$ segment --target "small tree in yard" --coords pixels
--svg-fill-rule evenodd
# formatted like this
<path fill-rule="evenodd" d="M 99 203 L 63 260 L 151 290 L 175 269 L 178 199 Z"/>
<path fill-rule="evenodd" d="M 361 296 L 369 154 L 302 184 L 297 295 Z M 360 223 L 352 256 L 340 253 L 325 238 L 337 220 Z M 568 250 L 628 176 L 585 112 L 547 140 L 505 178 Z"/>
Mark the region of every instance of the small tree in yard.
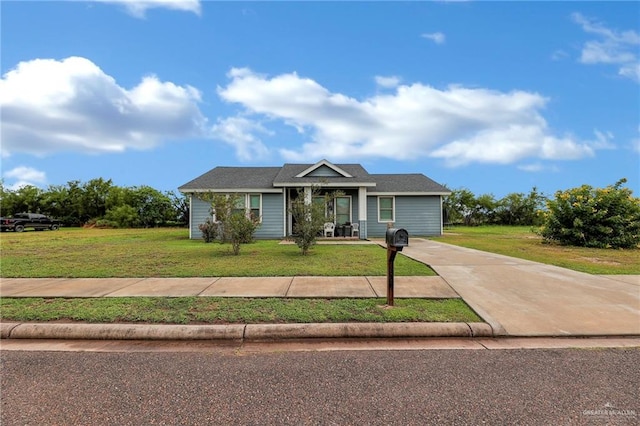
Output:
<path fill-rule="evenodd" d="M 239 253 L 241 244 L 252 242 L 254 233 L 259 225 L 258 219 L 249 217 L 247 215 L 240 213 L 233 213 L 229 218 L 227 225 L 229 241 L 231 242 L 234 255 L 238 255 Z"/>
<path fill-rule="evenodd" d="M 326 216 L 326 206 L 329 201 L 336 196 L 340 195 L 339 191 L 331 194 L 320 195 L 320 187 L 315 186 L 311 188 L 310 198 L 305 197 L 304 191 L 300 188 L 297 197 L 292 200 L 290 211 L 295 222 L 293 229 L 293 237 L 296 244 L 301 250 L 302 255 L 307 255 L 311 247 L 316 243 L 318 235 L 323 229 L 324 223 L 334 219 Z"/>
<path fill-rule="evenodd" d="M 254 233 L 260 225 L 260 218 L 250 217 L 242 202 L 243 198 L 238 194 L 224 194 L 216 193 L 204 195 L 203 199 L 211 202 L 211 213 L 215 215 L 216 221 L 209 219 L 203 224 L 199 225 L 206 242 L 205 231 L 211 235 L 213 235 L 212 240 L 219 236 L 221 243 L 230 242 L 232 245 L 232 250 L 235 255 L 239 254 L 241 244 L 252 242 Z"/>
<path fill-rule="evenodd" d="M 540 232 L 545 241 L 569 245 L 600 248 L 636 248 L 640 242 L 640 199 L 633 197 L 630 189 L 620 187 L 625 183 L 627 179 L 622 179 L 614 185 L 603 188 L 593 188 L 587 185 L 563 191 L 557 191 L 553 200 L 549 200 L 547 204 L 548 210 L 545 216 L 545 220 Z"/>
<path fill-rule="evenodd" d="M 224 194 L 217 193 L 206 196 L 207 200 L 211 202 L 211 212 L 213 216 L 214 214 L 218 225 L 218 235 L 222 243 L 229 241 L 229 222 L 233 212 L 234 208 L 238 203 L 239 195 L 235 194 Z"/>

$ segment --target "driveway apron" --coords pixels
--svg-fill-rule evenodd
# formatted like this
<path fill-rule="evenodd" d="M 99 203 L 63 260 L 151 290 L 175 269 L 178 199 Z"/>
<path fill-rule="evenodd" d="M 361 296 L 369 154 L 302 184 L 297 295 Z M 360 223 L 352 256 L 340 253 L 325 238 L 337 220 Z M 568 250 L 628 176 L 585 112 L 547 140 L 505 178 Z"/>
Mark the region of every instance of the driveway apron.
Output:
<path fill-rule="evenodd" d="M 629 276 L 622 280 L 613 276 L 597 276 L 548 265 L 417 238 L 413 238 L 402 254 L 429 265 L 480 315 L 494 328 L 494 333 L 498 335 L 523 336 L 557 336 L 640 335 L 640 276 Z"/>

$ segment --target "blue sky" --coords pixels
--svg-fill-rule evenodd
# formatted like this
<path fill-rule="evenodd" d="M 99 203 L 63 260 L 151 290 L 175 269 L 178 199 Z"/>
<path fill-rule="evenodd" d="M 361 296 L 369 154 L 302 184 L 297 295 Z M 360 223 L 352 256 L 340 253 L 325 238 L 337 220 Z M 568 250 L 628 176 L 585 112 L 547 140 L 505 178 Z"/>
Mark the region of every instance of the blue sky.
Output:
<path fill-rule="evenodd" d="M 1 168 L 5 186 L 13 188 L 29 183 L 43 188 L 102 177 L 120 186 L 148 185 L 163 191 L 172 190 L 216 166 L 259 166 L 327 161 L 360 163 L 371 173 L 422 173 L 451 188 L 467 188 L 478 194 L 491 193 L 499 198 L 511 192 L 528 192 L 534 185 L 547 194 L 584 184 L 601 187 L 625 177 L 637 196 L 640 188 L 640 2 L 239 2 L 148 0 L 102 0 L 98 1 L 1 1 Z"/>

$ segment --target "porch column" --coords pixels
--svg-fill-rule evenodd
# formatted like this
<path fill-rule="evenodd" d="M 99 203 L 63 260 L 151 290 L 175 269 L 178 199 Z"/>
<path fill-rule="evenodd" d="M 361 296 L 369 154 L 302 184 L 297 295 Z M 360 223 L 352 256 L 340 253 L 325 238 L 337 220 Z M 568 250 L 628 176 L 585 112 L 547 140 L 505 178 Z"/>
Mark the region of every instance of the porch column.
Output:
<path fill-rule="evenodd" d="M 194 238 L 193 233 L 193 200 L 194 194 L 190 192 L 189 197 L 189 239 L 193 239 Z"/>
<path fill-rule="evenodd" d="M 358 194 L 358 217 L 360 232 L 360 239 L 367 239 L 367 187 L 359 187 Z"/>
<path fill-rule="evenodd" d="M 310 187 L 304 187 L 304 196 L 305 204 L 311 204 L 312 200 L 312 188 Z"/>
<path fill-rule="evenodd" d="M 282 194 L 283 196 L 283 237 L 288 237 L 286 236 L 292 234 L 289 209 L 288 202 L 290 198 L 290 189 L 285 187 Z"/>

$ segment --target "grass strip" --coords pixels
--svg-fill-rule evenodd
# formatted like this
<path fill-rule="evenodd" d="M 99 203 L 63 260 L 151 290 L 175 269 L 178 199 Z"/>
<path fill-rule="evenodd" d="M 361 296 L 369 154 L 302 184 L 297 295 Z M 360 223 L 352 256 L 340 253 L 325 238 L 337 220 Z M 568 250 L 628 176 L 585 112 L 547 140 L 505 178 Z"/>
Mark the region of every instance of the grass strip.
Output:
<path fill-rule="evenodd" d="M 188 297 L 171 298 L 153 297 L 137 297 L 133 298 L 0 298 L 1 320 L 6 321 L 37 322 L 60 321 L 73 321 L 95 323 L 209 324 L 309 323 L 370 322 L 476 322 L 483 321 L 460 299 L 396 299 L 394 308 L 384 306 L 386 300 L 381 298 L 359 299 L 308 299 Z"/>

